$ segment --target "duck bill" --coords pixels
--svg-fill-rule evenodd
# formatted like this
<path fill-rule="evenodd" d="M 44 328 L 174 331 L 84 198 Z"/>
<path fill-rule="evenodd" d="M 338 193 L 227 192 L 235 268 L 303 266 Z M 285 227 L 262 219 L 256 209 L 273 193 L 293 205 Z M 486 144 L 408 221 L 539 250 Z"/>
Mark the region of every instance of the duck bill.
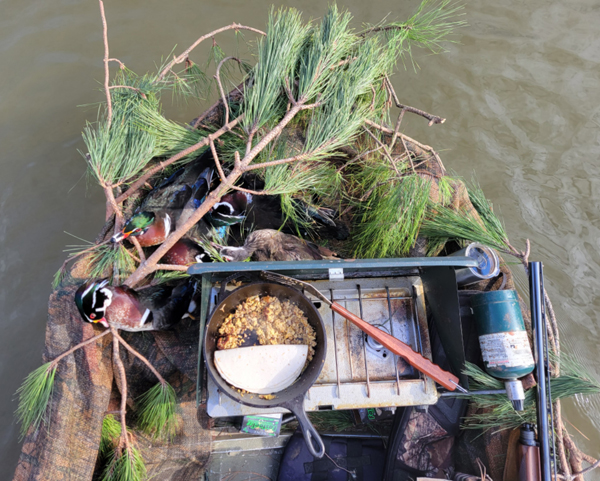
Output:
<path fill-rule="evenodd" d="M 97 321 L 96 322 L 107 328 L 109 328 L 109 325 L 106 319 L 107 318 L 103 318 Z"/>
<path fill-rule="evenodd" d="M 114 243 L 118 243 L 122 241 L 127 238 L 130 234 L 131 233 L 126 233 L 122 231 L 123 232 L 120 232 L 111 237 L 111 242 Z"/>

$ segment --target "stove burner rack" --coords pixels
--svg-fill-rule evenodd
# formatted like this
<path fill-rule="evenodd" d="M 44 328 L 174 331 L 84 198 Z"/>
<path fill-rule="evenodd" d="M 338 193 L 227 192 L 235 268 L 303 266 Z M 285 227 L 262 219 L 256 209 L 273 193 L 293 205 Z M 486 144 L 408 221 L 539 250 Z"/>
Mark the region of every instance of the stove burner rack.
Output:
<path fill-rule="evenodd" d="M 200 263 L 190 266 L 187 273 L 201 280 L 201 303 L 199 329 L 200 346 L 204 337 L 206 321 L 209 315 L 210 293 L 215 284 L 235 272 L 245 272 L 272 271 L 309 281 L 324 280 L 340 280 L 356 278 L 365 278 L 407 276 L 414 275 L 422 277 L 424 281 L 431 276 L 436 277 L 440 274 L 453 282 L 454 291 L 456 287 L 454 271 L 449 278 L 444 273 L 458 268 L 477 267 L 477 261 L 468 257 L 455 256 L 431 258 L 401 258 L 379 259 L 300 261 L 237 262 L 223 263 Z M 198 361 L 196 395 L 197 407 L 206 399 L 205 382 L 202 354 L 199 352 Z M 412 347 L 422 354 L 423 350 L 421 333 L 415 304 L 411 302 L 411 316 L 416 322 L 411 323 L 413 328 Z M 334 335 L 335 350 L 337 394 L 339 398 L 342 382 L 339 376 L 337 353 L 337 342 Z M 390 382 L 385 380 L 371 380 L 367 373 L 366 385 L 367 397 L 371 397 L 372 385 Z M 393 329 L 391 302 L 395 297 L 390 296 L 389 287 L 386 288 L 390 328 Z M 400 393 L 400 378 L 398 370 L 397 356 L 394 355 L 396 392 Z M 431 288 L 437 290 L 453 285 L 429 280 Z M 449 325 L 455 332 L 445 330 L 454 342 L 461 335 L 459 326 L 457 331 L 453 326 Z M 358 297 L 359 311 L 362 318 L 364 313 L 362 288 L 360 288 Z M 362 341 L 366 372 L 369 373 L 365 354 L 366 348 L 365 335 Z M 420 372 L 417 379 L 427 386 L 427 381 Z M 438 325 L 438 317 L 434 313 L 434 319 Z M 311 399 L 309 390 L 306 399 Z M 336 314 L 332 312 L 334 322 Z M 458 347 L 462 347 L 462 338 Z M 346 329 L 351 329 L 347 322 Z M 351 363 L 351 370 L 355 369 Z M 456 362 L 460 362 L 458 356 Z"/>
<path fill-rule="evenodd" d="M 391 303 L 392 300 L 409 300 L 412 331 L 412 338 L 411 347 L 417 352 L 423 355 L 423 349 L 420 324 L 417 315 L 414 296 L 391 296 L 389 287 L 385 285 L 388 313 L 388 317 L 386 321 L 380 324 L 373 324 L 395 337 L 394 328 L 393 315 Z M 371 383 L 389 383 L 389 380 L 371 381 L 369 374 L 369 365 L 367 357 L 368 341 L 373 339 L 364 333 L 361 337 L 361 341 L 363 356 L 363 364 L 366 376 L 365 384 L 366 382 L 367 397 L 371 398 Z M 333 336 L 335 359 L 335 366 L 337 390 L 337 397 L 341 397 L 341 390 L 340 369 L 338 361 L 337 336 Z M 394 363 L 395 379 L 397 394 L 400 395 L 400 375 L 398 369 L 397 355 L 386 350 L 383 346 L 379 345 L 379 350 L 384 351 L 383 358 L 389 355 L 393 356 Z M 344 298 L 346 302 L 357 301 L 359 306 L 359 316 L 364 319 L 364 313 L 362 289 L 361 284 L 357 284 L 358 298 Z M 346 336 L 350 339 L 350 331 L 352 324 L 341 316 L 332 311 L 332 321 L 334 332 L 336 325 L 336 318 L 340 318 L 345 322 L 346 328 Z M 348 342 L 347 347 L 351 373 L 354 374 L 354 366 L 352 353 L 350 351 L 350 345 Z M 424 380 L 424 375 L 418 371 L 412 370 L 418 375 L 418 379 Z M 330 299 L 334 302 L 333 289 L 329 289 L 330 293 Z M 320 386 L 325 386 L 329 383 L 319 383 Z M 310 389 L 306 396 L 310 399 Z M 376 350 L 374 346 L 370 346 L 374 351 Z M 424 386 L 426 392 L 427 382 Z"/>

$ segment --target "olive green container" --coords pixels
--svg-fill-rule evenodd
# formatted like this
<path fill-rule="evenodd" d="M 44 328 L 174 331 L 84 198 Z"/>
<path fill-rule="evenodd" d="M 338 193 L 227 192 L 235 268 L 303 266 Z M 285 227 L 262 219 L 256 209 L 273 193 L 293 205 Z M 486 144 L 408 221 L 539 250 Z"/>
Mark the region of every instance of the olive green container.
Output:
<path fill-rule="evenodd" d="M 516 379 L 524 376 L 532 372 L 535 366 L 519 303 L 517 292 L 513 290 L 499 290 L 476 294 L 471 297 L 471 304 L 479 336 L 480 345 L 486 370 L 490 375 L 502 379 Z"/>

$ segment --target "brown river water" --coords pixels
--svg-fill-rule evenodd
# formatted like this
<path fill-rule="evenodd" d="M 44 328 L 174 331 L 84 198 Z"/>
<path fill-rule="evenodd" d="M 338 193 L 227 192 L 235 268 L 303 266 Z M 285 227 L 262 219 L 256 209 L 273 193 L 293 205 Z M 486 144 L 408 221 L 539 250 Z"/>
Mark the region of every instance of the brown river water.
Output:
<path fill-rule="evenodd" d="M 421 70 L 403 69 L 393 79 L 402 102 L 447 118 L 446 124 L 429 127 L 424 119 L 407 114 L 403 123 L 406 133 L 438 150 L 447 168 L 468 179 L 474 173 L 504 221 L 513 245 L 522 247 L 526 238 L 532 241 L 531 259 L 544 262 L 546 284 L 559 318 L 563 350 L 576 356 L 593 374 L 600 377 L 600 335 L 597 311 L 600 307 L 600 162 L 600 3 L 596 0 L 544 0 L 514 1 L 473 0 L 466 3 L 467 27 L 460 30 L 444 55 L 415 54 Z M 97 2 L 77 0 L 0 1 L 0 275 L 0 480 L 11 479 L 19 455 L 18 428 L 13 421 L 14 393 L 24 377 L 41 363 L 51 278 L 64 259 L 64 246 L 82 243 L 65 233 L 92 240 L 104 222 L 104 196 L 97 186 L 86 180 L 81 133 L 85 120 L 96 119 L 95 107 L 77 107 L 102 100 L 103 58 L 102 30 Z M 203 34 L 234 21 L 263 29 L 271 1 L 106 1 L 111 56 L 117 57 L 138 74 L 150 70 L 178 44 L 178 53 Z M 581 447 L 597 458 L 600 454 L 600 397 L 581 397 L 565 402 L 566 419 L 582 433 L 570 428 Z M 406 19 L 418 5 L 418 0 L 401 2 L 348 0 L 338 3 L 353 12 L 357 27 L 364 22 L 375 23 L 391 12 L 391 18 Z M 301 9 L 307 18 L 318 18 L 326 11 L 326 1 L 281 2 Z M 167 109 L 176 120 L 187 121 L 200 111 L 201 105 Z M 235 50 L 234 35 L 223 34 L 218 41 L 227 53 Z M 515 266 L 521 287 L 527 286 L 521 267 Z M 600 479 L 598 472 L 588 479 Z"/>

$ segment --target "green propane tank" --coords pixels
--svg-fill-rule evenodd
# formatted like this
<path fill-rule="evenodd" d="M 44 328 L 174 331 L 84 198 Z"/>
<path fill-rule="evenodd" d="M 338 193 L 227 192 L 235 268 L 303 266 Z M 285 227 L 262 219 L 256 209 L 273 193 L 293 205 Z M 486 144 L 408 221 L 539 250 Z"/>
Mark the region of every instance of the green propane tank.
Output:
<path fill-rule="evenodd" d="M 499 290 L 476 294 L 471 297 L 471 304 L 479 336 L 479 340 L 486 371 L 494 377 L 504 380 L 508 396 L 516 410 L 523 410 L 524 393 L 522 383 L 518 379 L 532 372 L 535 366 L 519 303 L 518 296 L 515 290 Z"/>

